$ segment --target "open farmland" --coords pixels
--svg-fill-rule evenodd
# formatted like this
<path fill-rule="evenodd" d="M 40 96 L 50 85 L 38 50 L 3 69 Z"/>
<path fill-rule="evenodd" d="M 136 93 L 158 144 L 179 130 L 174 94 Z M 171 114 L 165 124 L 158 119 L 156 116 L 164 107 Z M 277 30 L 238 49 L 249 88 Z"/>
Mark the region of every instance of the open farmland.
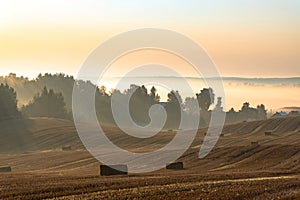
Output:
<path fill-rule="evenodd" d="M 54 199 L 104 199 L 108 198 L 121 199 L 219 199 L 274 199 L 278 197 L 285 199 L 296 199 L 300 197 L 300 117 L 291 117 L 289 118 L 273 119 L 261 121 L 246 122 L 224 126 L 223 134 L 213 151 L 205 159 L 198 159 L 199 148 L 204 137 L 205 129 L 199 130 L 197 136 L 189 149 L 179 160 L 184 162 L 186 169 L 180 171 L 164 169 L 146 174 L 130 174 L 125 176 L 99 177 L 99 162 L 90 155 L 83 147 L 76 133 L 75 128 L 71 121 L 42 118 L 1 122 L 0 159 L 1 166 L 11 166 L 12 172 L 0 174 L 0 199 L 39 199 L 43 198 Z M 105 127 L 110 139 L 123 148 L 138 152 L 155 150 L 163 146 L 173 138 L 175 133 L 171 132 L 163 132 L 152 138 L 145 141 L 128 137 L 115 127 Z M 73 148 L 68 151 L 63 151 L 61 147 L 69 145 Z M 15 123 L 22 124 L 24 127 L 15 127 Z M 265 135 L 265 131 L 272 131 L 271 135 Z M 258 144 L 251 144 L 251 142 L 258 142 Z"/>

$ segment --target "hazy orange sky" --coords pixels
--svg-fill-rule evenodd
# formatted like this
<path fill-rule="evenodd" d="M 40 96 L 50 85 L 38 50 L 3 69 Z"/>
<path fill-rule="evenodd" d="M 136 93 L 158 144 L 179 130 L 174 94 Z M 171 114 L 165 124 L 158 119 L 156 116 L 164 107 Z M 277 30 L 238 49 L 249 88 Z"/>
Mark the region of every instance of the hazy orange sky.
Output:
<path fill-rule="evenodd" d="M 98 1 L 94 0 L 82 1 L 61 1 L 33 0 L 14 1 L 2 1 L 0 8 L 0 75 L 5 75 L 11 72 L 31 77 L 35 77 L 39 72 L 63 72 L 69 74 L 76 75 L 82 63 L 87 57 L 91 51 L 104 41 L 114 35 L 134 29 L 147 27 L 171 29 L 186 35 L 204 47 L 217 65 L 222 76 L 263 77 L 281 77 L 300 76 L 300 1 L 294 0 L 268 0 L 264 1 L 258 0 L 247 0 L 185 1 L 167 0 L 163 1 L 155 0 L 150 1 L 134 0 L 117 0 Z M 164 59 L 170 59 L 171 56 L 151 54 L 144 52 L 143 56 L 146 61 L 148 56 L 157 58 L 158 62 Z M 193 72 L 181 66 L 182 73 L 187 76 L 193 76 Z M 120 68 L 119 72 L 126 71 L 126 65 L 132 64 L 127 62 Z"/>

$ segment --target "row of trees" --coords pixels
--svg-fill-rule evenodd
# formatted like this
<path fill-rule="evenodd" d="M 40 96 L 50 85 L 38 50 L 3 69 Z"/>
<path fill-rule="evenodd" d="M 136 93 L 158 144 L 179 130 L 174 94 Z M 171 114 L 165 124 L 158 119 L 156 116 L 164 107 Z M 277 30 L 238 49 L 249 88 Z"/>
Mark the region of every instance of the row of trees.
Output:
<path fill-rule="evenodd" d="M 168 93 L 168 97 L 166 102 L 161 102 L 160 97 L 157 93 L 157 89 L 153 86 L 150 91 L 144 86 L 140 86 L 132 84 L 129 89 L 122 92 L 118 90 L 113 90 L 107 93 L 105 86 L 98 88 L 96 95 L 96 108 L 98 119 L 103 122 L 115 124 L 111 108 L 111 104 L 112 96 L 115 95 L 120 99 L 119 104 L 123 104 L 126 99 L 130 98 L 129 105 L 129 111 L 132 118 L 134 122 L 142 126 L 150 123 L 149 111 L 152 105 L 159 104 L 164 107 L 167 114 L 167 120 L 164 128 L 178 128 L 181 120 L 181 114 L 183 113 L 192 117 L 196 112 L 201 112 L 200 126 L 204 127 L 204 126 L 208 125 L 210 117 L 210 113 L 209 109 L 214 102 L 215 95 L 211 88 L 201 90 L 199 94 L 194 97 L 187 97 L 184 102 L 178 91 L 173 90 Z M 194 106 L 198 104 L 198 108 Z M 126 105 L 119 105 L 122 106 L 128 106 Z"/>
<path fill-rule="evenodd" d="M 5 84 L 0 84 L 0 121 L 4 120 L 21 118 L 25 116 L 32 117 L 41 117 L 64 118 L 70 118 L 71 114 L 67 110 L 65 106 L 64 98 L 61 93 L 55 93 L 52 89 L 48 90 L 45 86 L 41 93 L 38 93 L 28 105 L 23 105 L 19 112 L 17 105 L 17 95 L 13 88 Z"/>
<path fill-rule="evenodd" d="M 22 112 L 25 116 L 36 117 L 42 117 L 61 118 L 70 118 L 70 115 L 67 110 L 63 95 L 60 93 L 55 93 L 52 89 L 48 90 L 45 86 L 43 90 L 43 91 L 34 96 L 33 100 L 27 105 L 24 105 L 21 110 Z"/>
<path fill-rule="evenodd" d="M 166 102 L 161 102 L 155 86 L 149 90 L 144 86 L 131 85 L 128 89 L 122 92 L 116 89 L 107 92 L 105 86 L 97 87 L 88 81 L 77 81 L 78 85 L 96 88 L 96 94 L 95 105 L 98 118 L 101 122 L 114 124 L 115 122 L 112 114 L 111 105 L 111 101 L 112 95 L 118 95 L 122 100 L 130 96 L 129 109 L 132 118 L 137 124 L 144 125 L 150 123 L 149 110 L 152 105 L 159 104 L 163 106 L 167 113 L 167 120 L 164 128 L 178 128 L 181 118 L 181 113 L 191 116 L 200 112 L 201 119 L 199 126 L 204 127 L 208 125 L 210 120 L 211 112 L 223 112 L 222 100 L 219 96 L 214 107 L 211 106 L 215 103 L 215 95 L 213 89 L 209 88 L 204 88 L 193 97 L 188 97 L 183 100 L 178 91 L 172 91 L 168 94 L 168 98 Z M 1 84 L 0 91 L 0 120 L 10 118 L 16 118 L 21 116 L 20 112 L 25 116 L 34 117 L 72 118 L 70 107 L 73 86 L 75 81 L 72 77 L 61 74 L 53 75 L 50 74 L 40 75 L 33 83 L 23 78 L 17 78 L 14 74 L 10 74 L 9 80 L 21 81 L 26 89 L 26 84 L 41 83 L 45 83 L 55 86 L 55 88 L 62 87 L 59 91 L 51 89 L 49 91 L 46 86 L 30 100 L 26 104 L 22 106 L 19 113 L 17 106 L 17 99 L 15 90 L 6 84 Z M 255 108 L 251 108 L 249 103 L 245 103 L 239 111 L 232 109 L 227 113 L 226 122 L 231 123 L 248 120 L 266 119 L 266 110 L 264 105 L 260 105 Z M 198 109 L 194 106 L 198 104 Z M 57 86 L 55 82 L 60 83 Z M 65 97 L 67 95 L 67 101 Z"/>
<path fill-rule="evenodd" d="M 27 105 L 33 98 L 36 94 L 41 92 L 45 86 L 49 89 L 51 89 L 58 93 L 62 93 L 65 101 L 67 110 L 70 111 L 72 106 L 72 90 L 75 80 L 73 76 L 69 76 L 61 73 L 57 74 L 53 74 L 47 73 L 43 75 L 40 73 L 36 79 L 30 80 L 25 77 L 18 77 L 15 73 L 11 73 L 7 76 L 0 76 L 0 83 L 7 84 L 14 89 L 18 96 L 18 107 L 22 107 L 22 105 Z"/>
<path fill-rule="evenodd" d="M 149 92 L 145 86 L 130 85 L 130 88 L 122 92 L 118 90 L 113 90 L 107 94 L 105 86 L 98 89 L 96 96 L 96 107 L 98 118 L 107 123 L 114 123 L 111 108 L 111 99 L 112 95 L 118 95 L 119 99 L 125 99 L 130 97 L 129 110 L 132 118 L 137 124 L 141 125 L 150 124 L 149 110 L 152 105 L 159 104 L 165 108 L 167 115 L 167 120 L 164 128 L 178 128 L 181 120 L 181 115 L 182 113 L 191 117 L 197 113 L 200 113 L 200 118 L 199 127 L 205 127 L 209 125 L 212 112 L 221 112 L 225 113 L 222 106 L 222 98 L 218 97 L 215 105 L 215 95 L 212 88 L 205 88 L 203 89 L 193 97 L 187 97 L 184 101 L 178 91 L 171 91 L 168 95 L 167 102 L 161 102 L 159 96 L 155 87 L 152 87 Z M 243 121 L 258 120 L 267 118 L 267 112 L 264 105 L 258 105 L 257 108 L 252 108 L 247 101 L 237 113 L 233 108 L 228 112 L 226 114 L 226 123 L 233 123 Z M 194 106 L 198 104 L 198 107 Z"/>
<path fill-rule="evenodd" d="M 267 111 L 264 105 L 262 104 L 257 106 L 256 108 L 250 107 L 250 103 L 249 102 L 245 102 L 247 103 L 244 103 L 241 109 L 242 110 L 240 110 L 236 112 L 233 108 L 229 110 L 230 111 L 226 113 L 226 122 L 228 123 L 232 123 L 242 121 L 261 120 L 266 119 L 267 117 Z"/>

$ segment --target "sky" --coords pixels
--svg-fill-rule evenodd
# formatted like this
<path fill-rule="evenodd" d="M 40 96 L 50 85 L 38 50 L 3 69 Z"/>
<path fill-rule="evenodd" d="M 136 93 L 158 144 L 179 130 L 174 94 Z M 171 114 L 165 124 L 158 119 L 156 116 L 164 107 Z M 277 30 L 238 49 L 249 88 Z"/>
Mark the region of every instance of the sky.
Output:
<path fill-rule="evenodd" d="M 76 76 L 82 64 L 91 52 L 100 44 L 115 35 L 131 30 L 141 28 L 159 28 L 173 30 L 189 37 L 203 47 L 211 57 L 217 66 L 221 76 L 256 77 L 300 77 L 300 0 L 218 0 L 210 1 L 192 0 L 188 1 L 168 0 L 96 0 L 23 0 L 18 1 L 14 0 L 7 1 L 1 0 L 0 5 L 0 75 L 5 75 L 12 72 L 32 78 L 36 77 L 38 73 L 54 73 L 61 72 Z M 146 51 L 119 62 L 111 72 L 111 76 L 119 76 L 127 71 L 129 66 L 137 62 L 130 62 L 137 59 L 141 63 L 156 59 L 160 62 L 168 63 L 175 66 L 185 76 L 194 76 L 194 72 L 171 55 L 159 52 L 152 52 Z"/>

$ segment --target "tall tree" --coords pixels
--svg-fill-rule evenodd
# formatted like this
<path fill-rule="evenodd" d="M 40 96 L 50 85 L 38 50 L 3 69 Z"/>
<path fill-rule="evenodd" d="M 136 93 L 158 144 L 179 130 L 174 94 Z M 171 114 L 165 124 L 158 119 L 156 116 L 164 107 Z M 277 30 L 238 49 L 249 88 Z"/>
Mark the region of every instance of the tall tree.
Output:
<path fill-rule="evenodd" d="M 202 110 L 200 111 L 208 111 L 210 106 L 215 103 L 214 102 L 215 94 L 213 93 L 213 89 L 211 88 L 205 88 L 201 90 L 200 93 L 196 94 L 200 109 Z"/>
<path fill-rule="evenodd" d="M 165 125 L 166 127 L 164 128 L 175 128 L 175 129 L 179 128 L 180 123 L 181 119 L 182 105 L 182 98 L 178 91 L 176 91 L 172 90 L 168 95 L 167 104 L 166 103 L 167 120 Z"/>
<path fill-rule="evenodd" d="M 214 110 L 216 111 L 220 111 L 223 112 L 222 102 L 222 98 L 220 97 L 217 98 L 217 103 Z"/>
<path fill-rule="evenodd" d="M 6 84 L 0 84 L 0 120 L 8 119 L 17 118 L 21 116 L 17 108 L 17 100 L 16 93 L 13 88 L 10 87 Z"/>
<path fill-rule="evenodd" d="M 262 104 L 257 106 L 258 115 L 258 119 L 267 119 L 267 111 L 265 107 L 266 106 Z"/>

